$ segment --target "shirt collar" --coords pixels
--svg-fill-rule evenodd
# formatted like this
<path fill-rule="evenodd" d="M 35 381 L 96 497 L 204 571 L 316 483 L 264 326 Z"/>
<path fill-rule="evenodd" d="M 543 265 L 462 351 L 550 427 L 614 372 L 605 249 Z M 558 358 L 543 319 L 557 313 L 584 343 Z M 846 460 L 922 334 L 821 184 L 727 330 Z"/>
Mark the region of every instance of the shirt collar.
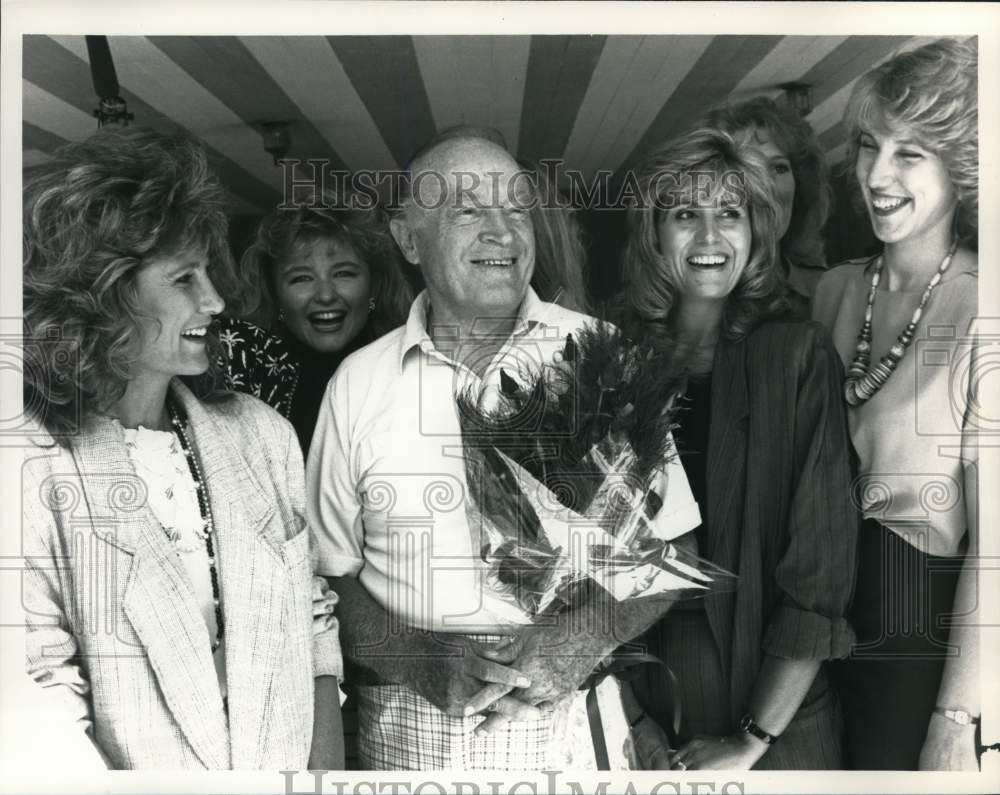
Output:
<path fill-rule="evenodd" d="M 406 355 L 416 346 L 427 352 L 435 349 L 427 327 L 427 314 L 430 307 L 430 296 L 426 289 L 417 296 L 411 305 L 402 340 L 399 358 L 399 368 L 401 373 Z M 521 304 L 511 337 L 527 333 L 539 325 L 544 327 L 552 323 L 551 310 L 554 305 L 544 302 L 538 296 L 530 285 Z"/>

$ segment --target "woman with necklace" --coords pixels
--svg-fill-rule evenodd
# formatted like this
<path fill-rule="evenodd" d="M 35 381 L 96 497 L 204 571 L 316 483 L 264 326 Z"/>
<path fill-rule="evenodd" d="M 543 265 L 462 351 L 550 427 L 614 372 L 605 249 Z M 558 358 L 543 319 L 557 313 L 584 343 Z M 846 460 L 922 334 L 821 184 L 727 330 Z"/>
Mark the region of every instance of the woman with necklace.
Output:
<path fill-rule="evenodd" d="M 204 152 L 191 140 L 137 129 L 99 133 L 84 143 L 67 145 L 24 189 L 24 302 L 26 346 L 34 366 L 25 370 L 25 406 L 41 437 L 23 465 L 23 494 L 28 671 L 69 724 L 88 734 L 97 754 L 114 769 L 194 769 L 335 767 L 342 759 L 337 682 L 342 666 L 335 622 L 313 620 L 313 578 L 304 508 L 303 460 L 291 426 L 258 400 L 221 391 L 220 350 L 213 325 L 225 305 L 218 291 L 233 287 L 234 269 L 227 241 L 222 189 L 209 172 Z"/>
<path fill-rule="evenodd" d="M 977 308 L 978 226 L 977 53 L 973 43 L 942 40 L 894 57 L 862 77 L 853 90 L 846 115 L 851 160 L 875 234 L 885 246 L 875 259 L 846 263 L 823 276 L 814 299 L 813 316 L 829 327 L 848 371 L 843 388 L 861 478 L 858 490 L 865 519 L 860 536 L 858 582 L 851 616 L 859 640 L 841 674 L 850 765 L 856 768 L 977 770 L 975 734 L 979 715 L 978 644 L 974 621 L 977 476 L 975 437 L 975 349 L 966 341 Z M 962 616 L 950 630 L 950 616 Z"/>
<path fill-rule="evenodd" d="M 220 337 L 229 360 L 229 383 L 231 388 L 259 397 L 293 422 L 303 453 L 307 453 L 326 386 L 343 358 L 404 322 L 414 293 L 403 275 L 400 258 L 381 210 L 346 206 L 330 194 L 322 194 L 317 205 L 271 212 L 259 225 L 253 242 L 240 261 L 244 308 L 238 314 L 245 319 L 227 318 L 221 322 Z"/>
<path fill-rule="evenodd" d="M 839 386 L 842 369 L 826 330 L 814 322 L 790 320 L 785 281 L 778 258 L 781 207 L 765 161 L 726 132 L 699 128 L 651 152 L 639 166 L 643 203 L 631 212 L 625 260 L 631 335 L 660 336 L 689 352 L 690 376 L 674 438 L 704 522 L 695 531 L 701 555 L 739 576 L 737 591 L 679 604 L 644 637 L 650 651 L 664 661 L 676 679 L 676 688 L 662 666 L 647 666 L 622 693 L 643 766 L 677 769 L 836 769 L 842 766 L 839 714 L 827 661 L 846 655 L 853 637 L 845 617 L 853 582 L 856 515 L 850 500 L 849 444 Z"/>

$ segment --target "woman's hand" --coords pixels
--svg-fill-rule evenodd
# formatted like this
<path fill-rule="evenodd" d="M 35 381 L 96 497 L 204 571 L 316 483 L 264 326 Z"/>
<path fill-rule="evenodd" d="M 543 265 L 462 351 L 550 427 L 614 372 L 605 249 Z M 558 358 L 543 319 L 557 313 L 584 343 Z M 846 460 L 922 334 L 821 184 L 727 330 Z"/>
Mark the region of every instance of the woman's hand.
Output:
<path fill-rule="evenodd" d="M 313 634 L 317 635 L 333 627 L 337 623 L 334 615 L 335 607 L 338 601 L 338 596 L 329 586 L 325 578 L 317 575 L 313 577 L 312 599 L 313 611 Z"/>
<path fill-rule="evenodd" d="M 696 736 L 689 742 L 670 755 L 670 769 L 679 771 L 688 770 L 749 770 L 767 751 L 768 745 L 759 739 L 743 731 L 726 736 Z"/>
<path fill-rule="evenodd" d="M 918 769 L 922 771 L 966 771 L 979 772 L 979 766 L 975 751 L 975 725 L 962 726 L 936 713 L 932 713 L 926 738 L 919 757 Z"/>

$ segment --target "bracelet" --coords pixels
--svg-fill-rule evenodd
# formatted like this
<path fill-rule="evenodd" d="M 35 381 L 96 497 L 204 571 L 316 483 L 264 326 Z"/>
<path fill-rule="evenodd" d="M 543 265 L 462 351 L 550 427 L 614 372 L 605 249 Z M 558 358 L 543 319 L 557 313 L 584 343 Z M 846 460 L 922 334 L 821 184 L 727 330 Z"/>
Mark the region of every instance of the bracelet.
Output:
<path fill-rule="evenodd" d="M 637 718 L 629 722 L 628 726 L 630 730 L 632 730 L 647 717 L 647 713 L 644 711 L 642 711 Z"/>
<path fill-rule="evenodd" d="M 966 726 L 978 724 L 981 719 L 977 716 L 973 716 L 969 713 L 963 710 L 956 710 L 946 709 L 936 705 L 933 712 L 959 725 Z"/>

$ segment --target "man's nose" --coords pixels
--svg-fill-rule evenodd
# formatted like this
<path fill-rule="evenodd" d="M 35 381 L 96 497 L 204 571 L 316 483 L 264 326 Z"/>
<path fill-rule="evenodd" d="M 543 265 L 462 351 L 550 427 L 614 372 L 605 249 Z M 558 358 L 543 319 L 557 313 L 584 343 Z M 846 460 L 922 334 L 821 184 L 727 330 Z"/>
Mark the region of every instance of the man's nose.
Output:
<path fill-rule="evenodd" d="M 479 236 L 481 241 L 505 246 L 510 244 L 513 239 L 513 235 L 508 218 L 503 210 L 494 208 L 486 211 L 484 215 L 484 224 Z"/>

